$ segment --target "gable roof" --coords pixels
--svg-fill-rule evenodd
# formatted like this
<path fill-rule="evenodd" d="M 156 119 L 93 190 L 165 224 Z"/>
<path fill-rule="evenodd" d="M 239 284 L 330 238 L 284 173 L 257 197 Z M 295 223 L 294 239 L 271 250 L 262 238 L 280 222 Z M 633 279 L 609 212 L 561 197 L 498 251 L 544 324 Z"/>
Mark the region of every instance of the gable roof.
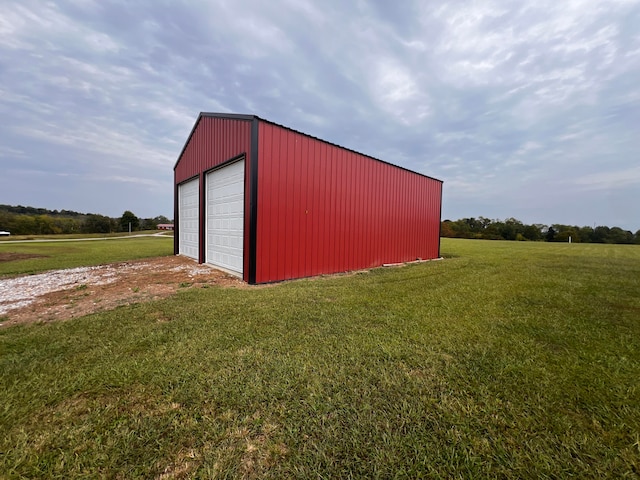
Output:
<path fill-rule="evenodd" d="M 190 141 L 202 118 L 206 117 L 245 121 L 261 121 L 307 137 L 368 158 L 380 162 L 384 163 L 403 170 L 444 183 L 443 181 L 436 178 L 380 159 L 372 156 L 328 141 L 314 136 L 260 117 L 256 115 L 252 114 L 220 113 L 216 112 L 200 112 L 198 117 L 182 149 L 174 166 L 175 170 Z"/>

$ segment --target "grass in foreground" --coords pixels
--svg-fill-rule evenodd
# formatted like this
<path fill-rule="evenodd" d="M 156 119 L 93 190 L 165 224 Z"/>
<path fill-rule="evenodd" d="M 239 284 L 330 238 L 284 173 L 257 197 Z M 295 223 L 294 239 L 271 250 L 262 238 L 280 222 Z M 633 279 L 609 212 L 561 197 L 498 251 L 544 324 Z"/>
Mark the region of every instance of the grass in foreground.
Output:
<path fill-rule="evenodd" d="M 0 262 L 0 276 L 5 275 L 30 274 L 47 270 L 97 265 L 143 258 L 154 257 L 173 254 L 173 237 L 148 236 L 107 240 L 95 240 L 64 242 L 22 243 L 4 244 L 0 243 L 0 256 L 4 255 L 7 259 L 14 255 L 16 260 Z"/>
<path fill-rule="evenodd" d="M 347 276 L 290 282 L 264 288 L 187 290 L 168 300 L 122 308 L 63 323 L 24 326 L 0 330 L 1 387 L 0 392 L 0 473 L 13 477 L 207 478 L 637 478 L 640 471 L 640 247 L 444 240 L 443 253 L 448 260 Z"/>

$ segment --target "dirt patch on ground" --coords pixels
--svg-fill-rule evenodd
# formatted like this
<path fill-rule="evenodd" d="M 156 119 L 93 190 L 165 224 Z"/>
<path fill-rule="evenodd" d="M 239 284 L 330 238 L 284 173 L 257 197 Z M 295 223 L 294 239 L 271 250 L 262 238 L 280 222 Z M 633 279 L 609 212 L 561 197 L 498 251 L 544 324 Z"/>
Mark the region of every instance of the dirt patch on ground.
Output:
<path fill-rule="evenodd" d="M 0 325 L 5 326 L 33 322 L 45 322 L 68 319 L 115 308 L 121 305 L 150 301 L 170 296 L 180 289 L 219 285 L 233 287 L 246 287 L 245 283 L 235 277 L 206 265 L 200 265 L 188 258 L 177 256 L 171 256 L 97 266 L 54 271 L 0 280 Z"/>
<path fill-rule="evenodd" d="M 44 255 L 32 254 L 15 253 L 9 252 L 4 252 L 0 254 L 0 263 L 13 261 L 18 260 L 22 260 L 32 258 L 40 258 Z"/>

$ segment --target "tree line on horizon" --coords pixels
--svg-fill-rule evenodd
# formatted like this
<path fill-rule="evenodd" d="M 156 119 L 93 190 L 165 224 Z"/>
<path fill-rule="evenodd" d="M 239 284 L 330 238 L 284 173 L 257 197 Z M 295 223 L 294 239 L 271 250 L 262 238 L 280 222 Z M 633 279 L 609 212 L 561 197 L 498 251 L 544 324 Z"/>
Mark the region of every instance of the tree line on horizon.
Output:
<path fill-rule="evenodd" d="M 548 225 L 542 224 L 534 224 L 528 225 L 514 218 L 508 218 L 503 220 L 480 217 L 461 218 L 454 221 L 447 219 L 441 222 L 441 236 L 451 238 L 485 239 L 498 240 L 568 242 L 570 237 L 572 242 L 583 243 L 640 244 L 640 229 L 634 233 L 619 227 L 598 226 L 594 227 L 557 224 Z M 67 210 L 52 210 L 41 208 L 20 206 L 0 205 L 0 231 L 8 231 L 13 235 L 38 235 L 55 234 L 128 232 L 131 224 L 131 231 L 156 230 L 158 224 L 174 223 L 162 214 L 152 218 L 139 218 L 129 210 L 125 211 L 121 217 L 115 218 L 93 213 L 83 213 Z"/>
<path fill-rule="evenodd" d="M 528 225 L 514 218 L 509 218 L 504 220 L 490 219 L 481 216 L 477 218 L 471 217 L 453 221 L 448 219 L 441 222 L 441 236 L 451 238 L 486 239 L 497 240 L 532 241 L 563 242 L 590 243 L 629 244 L 640 244 L 640 229 L 634 233 L 619 227 L 598 226 L 594 227 L 557 224 L 548 225 L 542 224 L 534 224 Z"/>
<path fill-rule="evenodd" d="M 128 232 L 131 223 L 131 231 L 150 230 L 155 230 L 158 224 L 173 223 L 166 217 L 161 215 L 153 218 L 139 218 L 129 210 L 125 211 L 121 217 L 115 218 L 93 213 L 83 213 L 67 210 L 52 210 L 40 208 L 20 206 L 0 205 L 0 231 L 7 231 L 14 235 L 41 235 L 56 234 Z"/>

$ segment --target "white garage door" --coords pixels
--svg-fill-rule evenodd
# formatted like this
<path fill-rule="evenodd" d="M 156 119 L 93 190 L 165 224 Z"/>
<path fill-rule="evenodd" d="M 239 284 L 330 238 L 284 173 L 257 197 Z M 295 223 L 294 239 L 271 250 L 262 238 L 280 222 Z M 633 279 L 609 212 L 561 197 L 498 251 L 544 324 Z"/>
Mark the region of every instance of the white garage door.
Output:
<path fill-rule="evenodd" d="M 239 276 L 243 274 L 243 254 L 244 198 L 244 159 L 209 173 L 206 179 L 206 230 L 207 234 L 206 253 L 206 262 L 219 267 Z"/>
<path fill-rule="evenodd" d="M 199 218 L 199 178 L 184 183 L 178 186 L 179 218 L 179 254 L 181 254 L 198 260 Z"/>

